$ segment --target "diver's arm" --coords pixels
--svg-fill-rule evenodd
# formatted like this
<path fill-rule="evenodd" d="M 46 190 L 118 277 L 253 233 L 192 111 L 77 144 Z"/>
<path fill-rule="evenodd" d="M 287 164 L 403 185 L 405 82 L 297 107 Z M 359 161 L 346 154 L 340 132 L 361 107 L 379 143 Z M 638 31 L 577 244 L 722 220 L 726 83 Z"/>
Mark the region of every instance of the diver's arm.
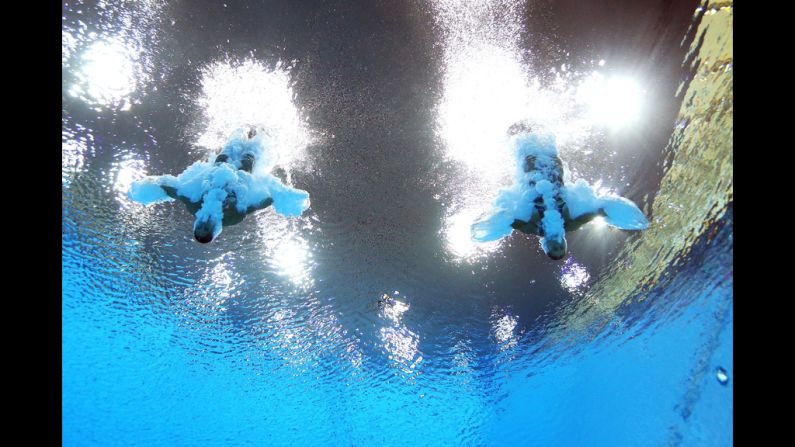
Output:
<path fill-rule="evenodd" d="M 246 213 L 251 213 L 258 210 L 264 209 L 272 205 L 273 201 L 274 200 L 270 197 L 269 197 L 264 200 L 258 204 L 251 205 L 247 208 Z"/>
<path fill-rule="evenodd" d="M 511 227 L 526 234 L 540 235 L 539 227 L 538 225 L 540 220 L 539 218 L 539 214 L 534 210 L 530 220 L 526 222 L 517 218 L 511 225 Z"/>
<path fill-rule="evenodd" d="M 234 208 L 230 208 L 228 209 L 224 209 L 223 214 L 222 223 L 223 227 L 235 225 L 239 223 L 244 219 L 246 215 L 245 213 L 241 213 Z"/>
<path fill-rule="evenodd" d="M 244 212 L 240 212 L 236 207 L 236 199 L 231 198 L 225 202 L 223 209 L 223 220 L 222 222 L 224 226 L 228 226 L 235 225 L 241 222 L 245 217 L 247 215 L 258 210 L 266 208 L 272 204 L 273 200 L 272 198 L 268 198 L 258 204 L 249 206 Z"/>
<path fill-rule="evenodd" d="M 604 211 L 600 209 L 595 212 L 587 213 L 581 215 L 574 219 L 570 218 L 568 212 L 568 208 L 565 208 L 564 223 L 564 228 L 566 232 L 576 231 L 581 227 L 594 219 L 594 218 L 605 215 Z"/>
<path fill-rule="evenodd" d="M 178 200 L 184 204 L 192 215 L 195 215 L 201 208 L 201 202 L 192 202 L 186 197 L 178 194 L 176 188 L 169 186 L 160 184 L 160 186 L 167 195 L 172 198 Z"/>
<path fill-rule="evenodd" d="M 162 185 L 159 185 L 168 196 L 174 199 L 176 199 L 184 202 L 187 201 L 187 198 L 178 194 L 176 188 L 169 186 L 161 184 Z"/>

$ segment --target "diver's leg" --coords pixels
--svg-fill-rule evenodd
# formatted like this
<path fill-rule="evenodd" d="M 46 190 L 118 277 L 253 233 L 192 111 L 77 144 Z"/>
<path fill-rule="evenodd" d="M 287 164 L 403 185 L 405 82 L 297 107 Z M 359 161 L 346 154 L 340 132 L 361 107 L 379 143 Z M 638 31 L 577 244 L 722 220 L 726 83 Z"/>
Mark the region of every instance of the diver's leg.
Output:
<path fill-rule="evenodd" d="M 238 224 L 245 218 L 246 214 L 238 212 L 236 209 L 228 209 L 224 211 L 222 222 L 223 226 L 226 227 Z"/>
<path fill-rule="evenodd" d="M 286 184 L 288 183 L 287 174 L 287 173 L 283 167 L 279 166 L 278 166 L 273 169 L 272 174 L 273 175 L 278 178 L 281 182 Z"/>
<path fill-rule="evenodd" d="M 180 199 L 180 197 L 177 193 L 177 189 L 173 187 L 161 184 L 160 187 L 168 196 L 174 199 Z"/>
<path fill-rule="evenodd" d="M 523 233 L 528 234 L 535 235 L 539 235 L 538 219 L 533 220 L 526 222 L 522 220 L 516 219 L 511 225 L 512 228 Z"/>
<path fill-rule="evenodd" d="M 553 158 L 554 166 L 551 171 L 549 180 L 556 186 L 560 189 L 563 185 L 563 167 L 562 160 L 556 156 Z"/>
<path fill-rule="evenodd" d="M 524 165 L 524 172 L 530 172 L 536 170 L 536 157 L 533 155 L 528 155 L 525 160 Z"/>
<path fill-rule="evenodd" d="M 257 204 L 250 205 L 246 210 L 246 214 L 251 213 L 258 210 L 267 208 L 273 204 L 273 198 L 269 197 Z"/>
<path fill-rule="evenodd" d="M 642 211 L 631 201 L 622 197 L 604 197 L 602 204 L 601 211 L 604 215 L 607 224 L 620 229 L 629 230 L 639 230 L 646 229 L 649 223 Z"/>

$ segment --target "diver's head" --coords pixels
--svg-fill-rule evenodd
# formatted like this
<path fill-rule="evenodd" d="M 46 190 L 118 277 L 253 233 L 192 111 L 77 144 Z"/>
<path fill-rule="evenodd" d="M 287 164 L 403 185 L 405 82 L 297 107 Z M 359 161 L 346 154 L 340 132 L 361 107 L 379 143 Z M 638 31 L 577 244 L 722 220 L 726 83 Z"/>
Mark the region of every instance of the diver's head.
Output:
<path fill-rule="evenodd" d="M 555 238 L 542 238 L 541 243 L 542 247 L 544 251 L 551 259 L 555 260 L 559 260 L 565 257 L 567 250 L 567 244 L 566 240 L 564 236 L 560 236 Z"/>
<path fill-rule="evenodd" d="M 213 187 L 204 193 L 201 202 L 201 208 L 195 213 L 196 219 L 193 226 L 195 239 L 201 243 L 207 243 L 218 237 L 222 230 L 223 212 L 224 203 L 229 194 L 223 187 Z M 232 172 L 227 166 L 224 170 Z"/>
<path fill-rule="evenodd" d="M 209 218 L 207 219 L 197 220 L 194 225 L 194 236 L 197 241 L 201 243 L 210 243 L 220 232 L 220 225 L 216 224 L 215 219 Z"/>
<path fill-rule="evenodd" d="M 213 228 L 209 221 L 205 221 L 196 224 L 194 228 L 194 236 L 197 241 L 201 243 L 208 243 L 212 241 L 213 237 Z"/>

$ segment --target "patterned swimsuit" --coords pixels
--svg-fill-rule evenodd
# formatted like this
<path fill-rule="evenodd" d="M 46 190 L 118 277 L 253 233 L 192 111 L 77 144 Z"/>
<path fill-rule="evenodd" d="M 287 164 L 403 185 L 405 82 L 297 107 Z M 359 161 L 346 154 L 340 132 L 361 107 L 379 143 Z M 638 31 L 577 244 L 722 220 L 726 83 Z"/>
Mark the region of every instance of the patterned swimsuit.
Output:
<path fill-rule="evenodd" d="M 561 160 L 557 157 L 542 155 L 527 155 L 525 160 L 524 171 L 531 177 L 529 181 L 529 186 L 535 189 L 538 181 L 547 180 L 552 184 L 553 190 L 552 196 L 555 203 L 550 208 L 557 210 L 563 217 L 563 210 L 564 202 L 560 194 L 564 185 L 562 176 L 563 168 Z M 539 192 L 533 201 L 534 208 L 538 216 L 536 227 L 539 236 L 544 237 L 545 233 L 542 223 L 548 206 L 543 195 Z M 531 222 L 534 220 L 531 215 Z"/>

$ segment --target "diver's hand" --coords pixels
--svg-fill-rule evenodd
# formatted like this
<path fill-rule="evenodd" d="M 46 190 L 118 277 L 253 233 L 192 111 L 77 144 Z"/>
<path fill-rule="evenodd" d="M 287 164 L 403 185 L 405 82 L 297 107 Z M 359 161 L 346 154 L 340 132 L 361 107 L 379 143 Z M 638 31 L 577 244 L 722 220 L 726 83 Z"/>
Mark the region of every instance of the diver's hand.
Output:
<path fill-rule="evenodd" d="M 642 230 L 648 228 L 649 222 L 641 210 L 631 201 L 622 197 L 605 197 L 601 211 L 603 212 L 605 221 L 607 224 L 620 229 L 629 230 Z"/>

